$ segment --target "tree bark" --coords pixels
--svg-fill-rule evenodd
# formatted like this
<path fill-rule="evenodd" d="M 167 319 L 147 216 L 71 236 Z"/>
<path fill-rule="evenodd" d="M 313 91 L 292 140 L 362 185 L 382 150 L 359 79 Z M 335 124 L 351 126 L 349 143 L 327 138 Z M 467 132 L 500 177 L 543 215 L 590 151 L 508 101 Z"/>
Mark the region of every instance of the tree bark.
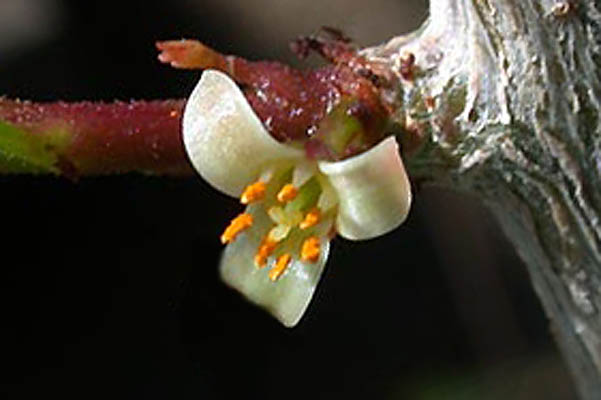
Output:
<path fill-rule="evenodd" d="M 535 289 L 551 322 L 551 328 L 571 369 L 582 399 L 601 399 L 601 218 L 601 123 L 599 116 L 601 97 L 600 69 L 601 57 L 601 1 L 503 0 L 431 0 L 430 18 L 420 30 L 410 35 L 393 39 L 389 43 L 362 51 L 370 61 L 395 70 L 403 84 L 398 95 L 403 104 L 395 118 L 405 130 L 400 135 L 412 179 L 459 189 L 476 194 L 492 208 L 502 227 L 526 263 Z M 416 57 L 411 73 L 407 75 L 409 53 Z"/>

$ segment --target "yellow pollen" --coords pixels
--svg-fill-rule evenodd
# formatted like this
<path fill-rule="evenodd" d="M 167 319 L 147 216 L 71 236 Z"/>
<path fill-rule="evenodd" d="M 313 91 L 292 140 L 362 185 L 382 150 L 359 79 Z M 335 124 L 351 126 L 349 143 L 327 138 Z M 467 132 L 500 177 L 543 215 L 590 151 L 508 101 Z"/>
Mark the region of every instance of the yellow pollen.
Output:
<path fill-rule="evenodd" d="M 308 212 L 305 216 L 303 220 L 299 225 L 300 229 L 307 229 L 315 225 L 320 222 L 321 218 L 321 213 L 319 209 L 318 208 L 314 208 Z"/>
<path fill-rule="evenodd" d="M 277 200 L 281 202 L 288 202 L 292 200 L 296 197 L 298 193 L 298 189 L 292 184 L 285 184 L 278 193 L 277 196 Z"/>
<path fill-rule="evenodd" d="M 263 199 L 266 191 L 266 184 L 260 180 L 256 182 L 247 186 L 243 192 L 240 198 L 240 202 L 246 205 Z"/>
<path fill-rule="evenodd" d="M 232 242 L 236 237 L 240 233 L 251 226 L 253 222 L 253 218 L 251 214 L 241 213 L 235 218 L 231 221 L 229 226 L 225 230 L 221 236 L 221 242 L 224 244 Z"/>
<path fill-rule="evenodd" d="M 267 259 L 274 251 L 276 247 L 278 242 L 270 239 L 267 235 L 262 241 L 260 245 L 254 258 L 254 263 L 257 268 L 262 268 L 266 266 Z"/>
<path fill-rule="evenodd" d="M 320 253 L 320 244 L 319 239 L 315 236 L 311 236 L 304 241 L 301 250 L 301 260 L 305 262 L 309 262 L 314 263 L 319 259 Z"/>
<path fill-rule="evenodd" d="M 268 275 L 271 280 L 275 282 L 285 271 L 288 267 L 291 260 L 291 254 L 285 253 L 278 258 L 274 267 L 269 271 Z"/>

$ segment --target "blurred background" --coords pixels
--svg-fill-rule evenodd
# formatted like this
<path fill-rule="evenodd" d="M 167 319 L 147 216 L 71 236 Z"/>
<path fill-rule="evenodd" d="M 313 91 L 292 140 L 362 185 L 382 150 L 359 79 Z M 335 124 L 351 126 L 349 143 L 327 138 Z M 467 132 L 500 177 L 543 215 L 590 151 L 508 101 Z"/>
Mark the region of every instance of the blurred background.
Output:
<path fill-rule="evenodd" d="M 241 207 L 197 179 L 170 179 L 127 175 L 83 179 L 77 184 L 58 178 L 22 176 L 1 177 L 2 261 L 0 271 L 1 361 L 8 370 L 0 376 L 0 393 L 11 399 L 57 396 L 62 398 L 227 399 L 235 398 L 290 399 L 362 398 L 427 400 L 434 399 L 574 399 L 571 380 L 552 340 L 549 324 L 529 284 L 527 272 L 486 210 L 470 197 L 426 187 L 415 194 L 414 207 L 406 224 L 385 237 L 357 244 L 336 239 L 325 275 L 307 314 L 296 329 L 288 330 L 225 287 L 218 279 L 216 270 L 221 248 L 217 237 Z M 172 70 L 156 62 L 155 40 L 194 37 L 222 51 L 256 59 L 276 59 L 302 66 L 288 50 L 288 41 L 326 25 L 339 27 L 363 45 L 371 45 L 420 26 L 428 14 L 426 0 L 303 0 L 175 0 L 171 1 L 113 0 L 0 0 L 0 94 L 39 101 L 184 98 L 198 79 L 198 73 Z"/>

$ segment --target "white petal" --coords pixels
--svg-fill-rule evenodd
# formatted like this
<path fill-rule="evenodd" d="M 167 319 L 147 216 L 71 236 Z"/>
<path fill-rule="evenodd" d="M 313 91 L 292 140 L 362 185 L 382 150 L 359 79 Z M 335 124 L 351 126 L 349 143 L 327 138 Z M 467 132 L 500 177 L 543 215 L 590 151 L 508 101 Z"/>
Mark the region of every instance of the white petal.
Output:
<path fill-rule="evenodd" d="M 227 245 L 220 263 L 220 270 L 221 276 L 225 283 L 239 291 L 254 303 L 266 309 L 283 324 L 288 327 L 296 326 L 309 304 L 324 268 L 328 256 L 329 244 L 328 240 L 322 239 L 320 259 L 315 263 L 300 262 L 296 254 L 291 254 L 293 259 L 286 271 L 276 282 L 272 282 L 267 275 L 274 259 L 270 258 L 267 266 L 258 270 L 254 264 L 254 257 L 264 235 L 273 223 L 260 206 L 251 206 L 246 210 L 254 216 L 253 227 L 239 235 L 234 242 Z"/>
<path fill-rule="evenodd" d="M 232 196 L 239 196 L 247 184 L 257 179 L 263 168 L 279 159 L 299 158 L 304 155 L 301 151 L 279 143 L 270 136 L 238 87 L 226 74 L 213 70 L 206 70 L 188 100 L 183 115 L 183 138 L 185 147 L 192 163 L 200 175 L 215 188 Z"/>
<path fill-rule="evenodd" d="M 331 183 L 337 192 L 339 201 L 339 212 L 336 223 L 337 230 L 340 235 L 351 240 L 362 240 L 382 235 L 394 229 L 404 221 L 408 213 L 412 199 L 410 184 L 398 151 L 398 146 L 394 137 L 390 137 L 365 153 L 339 162 L 320 162 L 319 167 L 322 172 L 329 177 Z"/>

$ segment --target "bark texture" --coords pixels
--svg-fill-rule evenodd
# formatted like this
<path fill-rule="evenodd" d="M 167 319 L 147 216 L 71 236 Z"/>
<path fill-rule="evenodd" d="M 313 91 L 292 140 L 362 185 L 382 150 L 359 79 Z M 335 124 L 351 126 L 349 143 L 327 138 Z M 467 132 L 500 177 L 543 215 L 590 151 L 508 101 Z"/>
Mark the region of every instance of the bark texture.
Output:
<path fill-rule="evenodd" d="M 396 38 L 384 45 L 364 50 L 365 56 L 396 71 L 403 84 L 400 93 L 403 105 L 395 117 L 406 132 L 400 134 L 412 179 L 456 188 L 476 194 L 487 202 L 498 217 L 501 225 L 528 266 L 532 281 L 551 322 L 551 328 L 570 367 L 582 399 L 601 399 L 601 196 L 601 123 L 599 116 L 601 97 L 601 0 L 559 2 L 547 0 L 432 0 L 430 17 L 422 29 L 408 36 Z M 415 57 L 412 73 L 407 74 L 406 61 Z"/>

